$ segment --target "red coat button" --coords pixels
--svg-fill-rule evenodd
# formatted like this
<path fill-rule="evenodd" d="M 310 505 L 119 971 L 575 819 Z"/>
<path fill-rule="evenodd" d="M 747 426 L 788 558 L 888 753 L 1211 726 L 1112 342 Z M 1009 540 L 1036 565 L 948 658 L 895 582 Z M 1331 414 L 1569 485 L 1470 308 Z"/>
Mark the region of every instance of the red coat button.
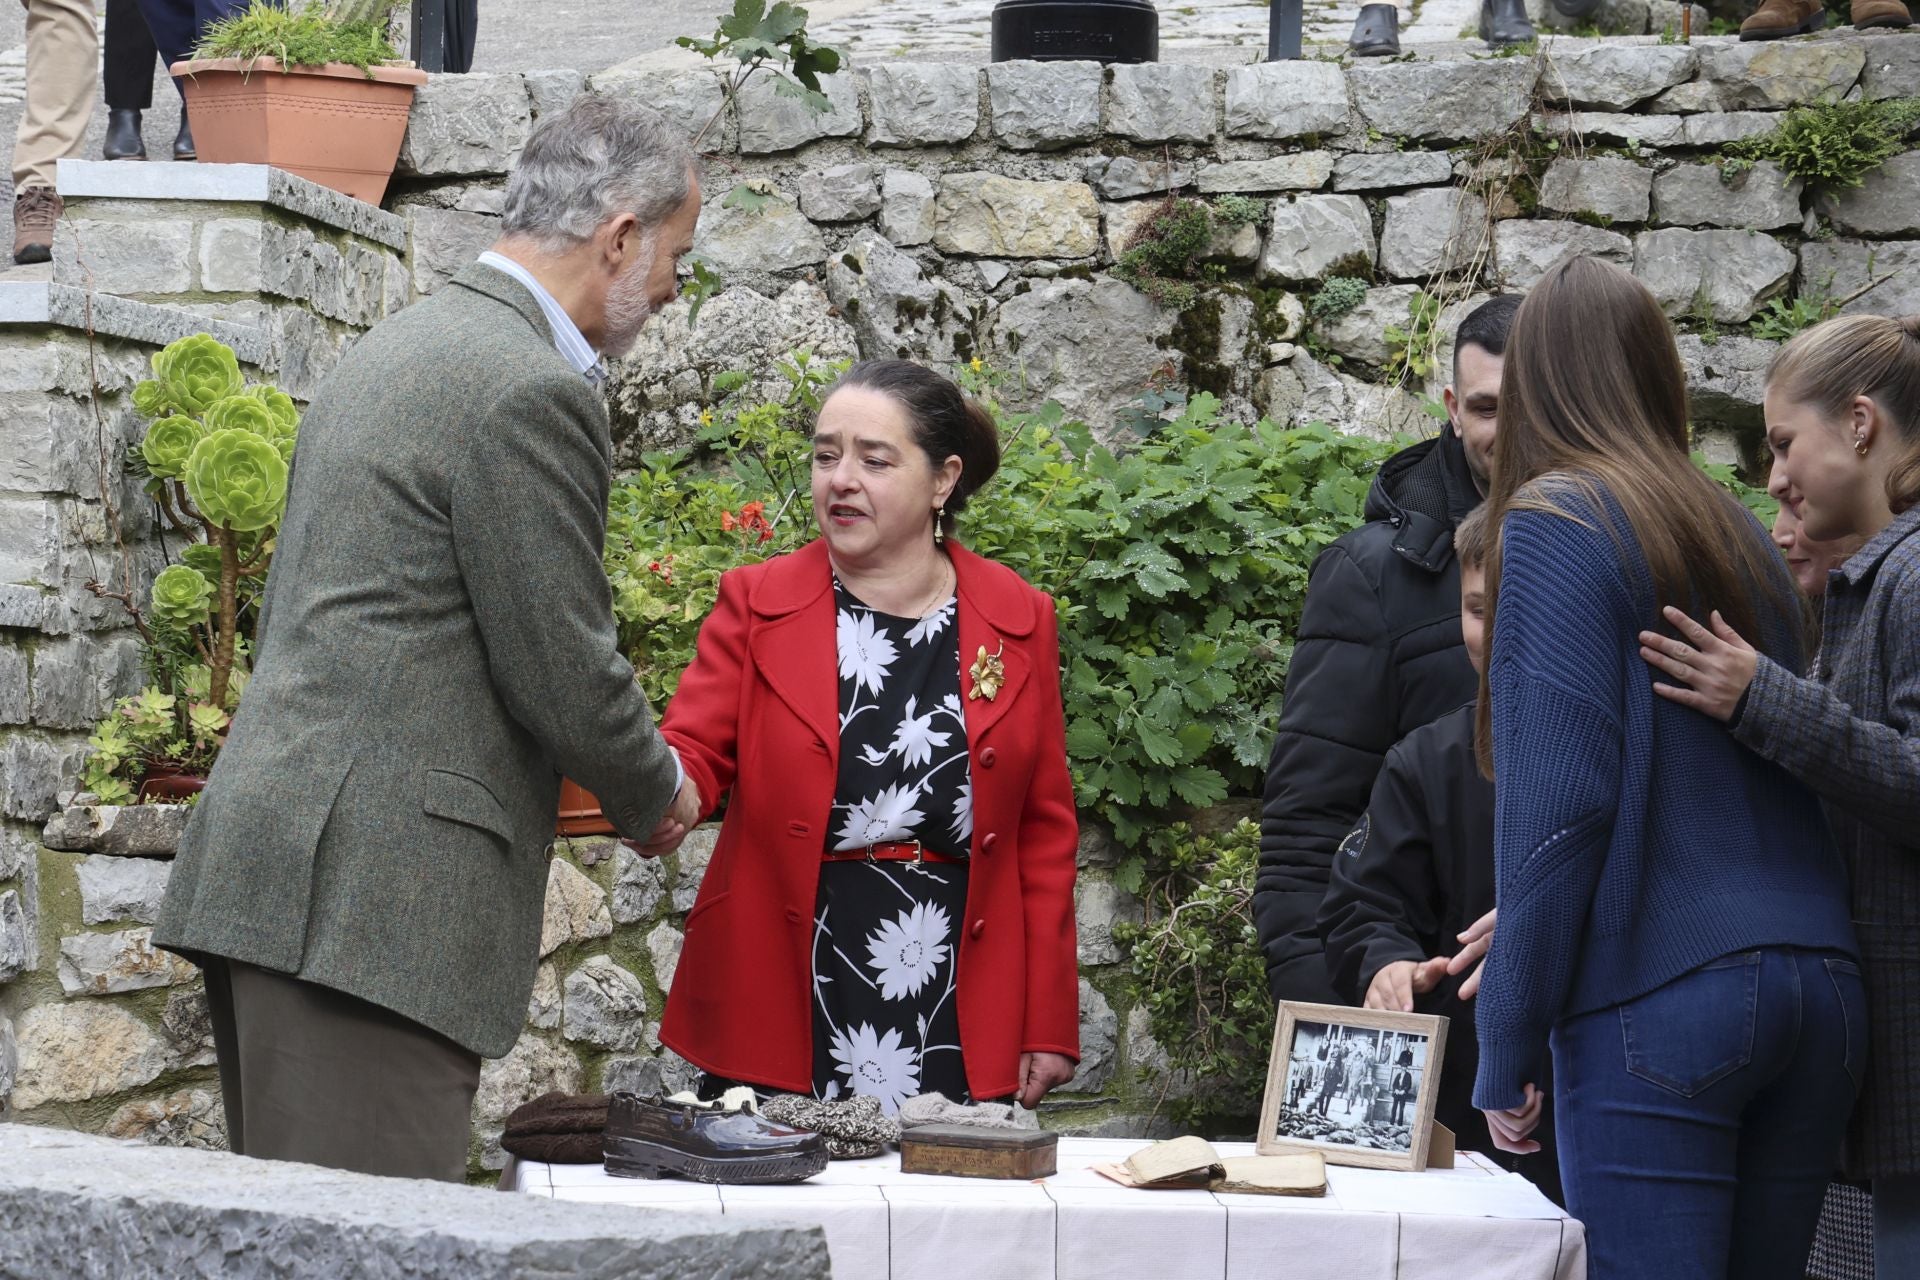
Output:
<path fill-rule="evenodd" d="M 970 933 L 973 938 L 978 939 L 984 931 L 986 922 L 982 919 L 978 919 L 972 923 Z"/>
<path fill-rule="evenodd" d="M 983 836 L 981 843 L 981 854 L 991 854 L 997 844 L 997 833 L 988 833 Z"/>
<path fill-rule="evenodd" d="M 997 758 L 996 748 L 986 747 L 980 754 L 980 762 L 983 767 L 992 768 Z"/>

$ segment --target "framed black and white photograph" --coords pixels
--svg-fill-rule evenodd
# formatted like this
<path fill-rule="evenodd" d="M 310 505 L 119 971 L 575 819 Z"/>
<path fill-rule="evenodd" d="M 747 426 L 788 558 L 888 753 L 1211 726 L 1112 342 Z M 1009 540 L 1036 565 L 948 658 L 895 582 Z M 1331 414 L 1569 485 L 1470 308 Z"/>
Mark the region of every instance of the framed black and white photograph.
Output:
<path fill-rule="evenodd" d="M 1262 1155 L 1306 1148 L 1320 1152 L 1329 1163 L 1419 1171 L 1425 1169 L 1448 1021 L 1442 1017 L 1290 1002 L 1281 1002 L 1261 1114 L 1258 1150 Z"/>

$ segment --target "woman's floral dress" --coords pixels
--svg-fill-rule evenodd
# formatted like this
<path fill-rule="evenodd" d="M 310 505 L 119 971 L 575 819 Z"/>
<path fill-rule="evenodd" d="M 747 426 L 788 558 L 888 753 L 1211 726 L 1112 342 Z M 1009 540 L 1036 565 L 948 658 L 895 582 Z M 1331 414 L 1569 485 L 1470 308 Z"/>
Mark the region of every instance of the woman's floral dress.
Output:
<path fill-rule="evenodd" d="M 871 1095 L 892 1115 L 901 1101 L 931 1090 L 969 1102 L 955 1002 L 958 927 L 965 910 L 969 869 L 965 862 L 823 861 L 819 882 L 813 948 L 813 1084 L 816 1097 Z M 974 822 L 968 748 L 962 707 L 956 603 L 951 597 L 920 620 L 894 617 L 868 608 L 836 581 L 840 749 L 838 784 L 826 842 L 829 851 L 862 850 L 872 844 L 919 841 L 926 848 L 964 860 L 969 852 Z"/>

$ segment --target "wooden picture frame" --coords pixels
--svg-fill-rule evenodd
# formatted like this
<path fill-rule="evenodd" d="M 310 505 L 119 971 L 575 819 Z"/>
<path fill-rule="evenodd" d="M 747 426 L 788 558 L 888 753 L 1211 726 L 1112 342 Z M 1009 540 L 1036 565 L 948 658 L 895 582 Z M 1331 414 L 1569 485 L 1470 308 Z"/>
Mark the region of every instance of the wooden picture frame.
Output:
<path fill-rule="evenodd" d="M 1448 1025 L 1446 1017 L 1284 1001 L 1279 1006 L 1256 1147 L 1262 1156 L 1304 1149 L 1320 1152 L 1328 1163 L 1419 1172 L 1426 1168 Z"/>

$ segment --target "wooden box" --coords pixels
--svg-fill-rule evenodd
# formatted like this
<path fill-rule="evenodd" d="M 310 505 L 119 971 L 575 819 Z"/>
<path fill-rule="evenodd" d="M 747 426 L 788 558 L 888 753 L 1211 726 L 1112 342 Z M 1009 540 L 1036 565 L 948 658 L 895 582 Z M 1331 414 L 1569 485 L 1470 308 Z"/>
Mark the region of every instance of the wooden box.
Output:
<path fill-rule="evenodd" d="M 901 1170 L 906 1173 L 1029 1180 L 1050 1176 L 1057 1171 L 1058 1134 L 1037 1130 L 1020 1130 L 951 1125 L 935 1125 L 903 1129 L 900 1140 Z"/>

